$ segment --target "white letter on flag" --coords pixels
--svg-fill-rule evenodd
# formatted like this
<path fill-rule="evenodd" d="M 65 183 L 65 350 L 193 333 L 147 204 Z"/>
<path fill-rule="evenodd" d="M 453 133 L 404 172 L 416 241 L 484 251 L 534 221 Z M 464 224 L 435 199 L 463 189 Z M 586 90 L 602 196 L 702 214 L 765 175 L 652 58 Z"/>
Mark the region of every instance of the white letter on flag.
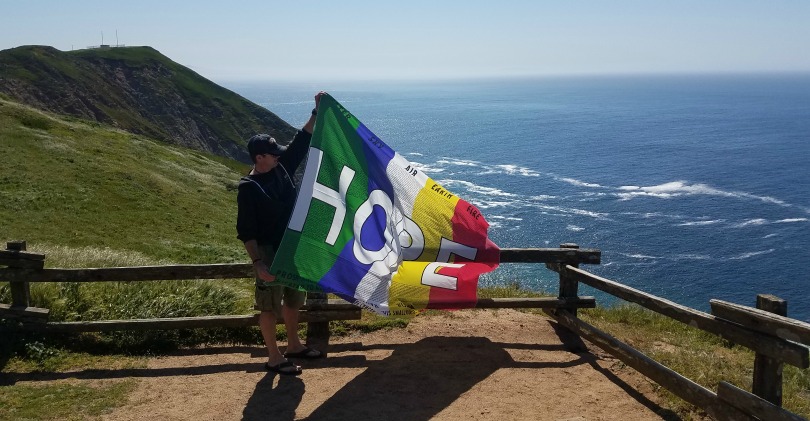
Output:
<path fill-rule="evenodd" d="M 323 155 L 321 150 L 311 147 L 305 171 L 305 176 L 301 183 L 302 189 L 296 202 L 288 228 L 301 233 L 313 198 L 335 207 L 335 212 L 330 229 L 325 242 L 331 245 L 335 244 L 346 214 L 346 207 L 345 198 L 349 187 L 355 175 L 355 171 L 348 167 L 344 166 L 341 172 L 339 180 L 339 192 L 317 182 Z M 299 206 L 307 210 L 299 213 Z"/>

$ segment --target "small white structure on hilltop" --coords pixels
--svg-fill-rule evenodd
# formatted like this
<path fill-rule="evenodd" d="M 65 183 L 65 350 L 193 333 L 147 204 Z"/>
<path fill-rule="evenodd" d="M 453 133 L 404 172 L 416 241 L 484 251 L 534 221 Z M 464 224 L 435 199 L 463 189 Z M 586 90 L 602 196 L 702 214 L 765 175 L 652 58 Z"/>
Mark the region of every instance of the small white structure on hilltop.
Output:
<path fill-rule="evenodd" d="M 116 45 L 104 44 L 104 39 L 103 30 L 101 33 L 101 44 L 96 46 L 89 46 L 86 48 L 91 49 L 107 49 L 112 48 L 125 47 L 125 45 L 123 44 L 119 44 L 118 41 L 118 34 L 116 29 Z"/>

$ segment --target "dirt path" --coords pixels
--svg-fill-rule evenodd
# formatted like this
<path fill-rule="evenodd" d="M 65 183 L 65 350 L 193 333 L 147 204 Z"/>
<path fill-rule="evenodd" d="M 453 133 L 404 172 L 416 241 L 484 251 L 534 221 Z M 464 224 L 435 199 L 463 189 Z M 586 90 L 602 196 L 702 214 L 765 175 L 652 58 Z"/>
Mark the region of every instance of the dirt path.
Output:
<path fill-rule="evenodd" d="M 103 418 L 111 420 L 231 420 L 235 419 L 254 420 L 332 419 L 339 420 L 458 420 L 462 419 L 537 420 L 634 420 L 679 419 L 671 413 L 658 407 L 649 381 L 590 345 L 590 352 L 571 353 L 565 349 L 575 344 L 547 318 L 511 310 L 483 311 L 468 310 L 441 316 L 418 317 L 405 329 L 382 331 L 351 337 L 333 339 L 329 358 L 304 362 L 305 371 L 300 378 L 272 375 L 263 370 L 264 353 L 259 347 L 229 347 L 188 350 L 152 360 L 148 368 L 133 374 L 139 378 L 139 385 L 127 404 Z"/>

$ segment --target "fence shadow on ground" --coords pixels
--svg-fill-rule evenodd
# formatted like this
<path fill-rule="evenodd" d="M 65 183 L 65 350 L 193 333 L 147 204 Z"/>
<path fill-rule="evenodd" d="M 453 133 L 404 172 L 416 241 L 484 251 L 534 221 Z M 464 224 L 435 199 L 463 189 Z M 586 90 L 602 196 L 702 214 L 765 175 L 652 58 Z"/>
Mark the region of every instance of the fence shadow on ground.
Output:
<path fill-rule="evenodd" d="M 646 397 L 635 388 L 625 382 L 615 374 L 609 370 L 602 367 L 596 362 L 596 357 L 586 359 L 588 364 L 592 366 L 594 370 L 600 373 L 638 402 L 657 414 L 663 419 L 667 421 L 679 421 L 683 419 L 675 412 L 661 407 L 657 404 Z M 585 353 L 592 356 L 589 352 L 587 346 L 582 338 L 572 332 L 554 321 L 548 320 L 550 326 L 551 326 L 565 348 L 570 352 L 578 354 Z"/>
<path fill-rule="evenodd" d="M 498 343 L 482 337 L 430 337 L 411 344 L 400 344 L 365 346 L 357 343 L 332 345 L 331 352 L 368 351 L 374 349 L 393 349 L 392 354 L 381 360 L 370 361 L 363 359 L 366 370 L 351 380 L 310 414 L 306 419 L 316 420 L 373 419 L 400 420 L 429 420 L 451 405 L 462 395 L 501 368 L 560 368 L 588 364 L 601 371 L 594 356 L 588 353 L 577 354 L 578 358 L 563 362 L 523 362 L 513 360 L 507 349 L 529 349 L 553 352 L 565 351 L 564 345 Z M 268 375 L 258 384 L 243 413 L 245 420 L 272 419 L 286 420 L 293 419 L 295 415 L 290 406 L 297 398 L 298 387 L 294 381 L 280 379 L 276 389 L 272 387 L 274 375 Z M 307 370 L 338 367 L 357 366 L 357 356 L 347 355 L 307 363 Z M 632 397 L 660 414 L 662 409 L 636 392 Z M 633 389 L 616 376 L 605 376 L 625 390 Z"/>

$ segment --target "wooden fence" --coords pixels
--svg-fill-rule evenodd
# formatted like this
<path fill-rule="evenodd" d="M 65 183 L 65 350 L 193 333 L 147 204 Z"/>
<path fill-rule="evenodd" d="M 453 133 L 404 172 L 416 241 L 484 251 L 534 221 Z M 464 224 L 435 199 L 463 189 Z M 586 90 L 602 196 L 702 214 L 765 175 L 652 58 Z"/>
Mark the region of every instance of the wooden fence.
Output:
<path fill-rule="evenodd" d="M 44 269 L 45 255 L 27 252 L 25 242 L 10 242 L 5 250 L 0 250 L 0 266 L 7 266 L 0 270 L 0 281 L 9 281 L 12 295 L 11 305 L 0 304 L 0 317 L 18 320 L 25 329 L 53 332 L 78 332 L 124 330 L 150 330 L 167 329 L 256 326 L 258 322 L 258 315 L 226 315 L 153 319 L 116 320 L 66 322 L 47 322 L 49 310 L 30 306 L 30 284 L 42 282 L 79 282 L 189 280 L 253 278 L 254 273 L 252 264 L 225 264 L 177 265 L 78 269 Z M 300 320 L 307 323 L 307 344 L 326 352 L 329 339 L 328 322 L 332 320 L 355 320 L 361 318 L 361 309 L 342 300 L 327 300 L 324 294 L 310 293 L 306 305 L 302 308 Z M 503 249 L 501 253 L 501 261 L 509 262 L 599 263 L 600 254 L 598 250 L 529 249 Z M 595 299 L 591 297 L 502 298 L 480 299 L 476 308 L 595 308 Z"/>
<path fill-rule="evenodd" d="M 570 264 L 546 264 L 550 269 L 560 273 L 560 298 L 576 295 L 579 282 L 696 328 L 716 335 L 730 342 L 749 348 L 755 352 L 752 393 L 725 382 L 720 382 L 717 392 L 713 392 L 652 359 L 623 342 L 576 317 L 575 311 L 564 309 L 550 310 L 546 312 L 561 324 L 604 350 L 686 401 L 705 410 L 712 417 L 719 420 L 807 420 L 782 408 L 782 375 L 783 363 L 805 369 L 810 367 L 810 324 L 785 317 L 787 302 L 771 295 L 757 295 L 757 309 L 714 299 L 710 301 L 712 314 L 708 314 L 595 275 Z"/>
<path fill-rule="evenodd" d="M 558 248 L 501 249 L 501 263 L 545 263 L 547 268 L 559 274 L 559 296 L 539 298 L 502 298 L 480 299 L 476 308 L 540 308 L 559 323 L 612 355 L 686 401 L 702 409 L 717 420 L 804 420 L 781 407 L 783 365 L 788 364 L 804 369 L 810 366 L 810 324 L 785 317 L 787 303 L 774 296 L 758 295 L 756 308 L 711 299 L 711 315 L 595 275 L 579 268 L 580 264 L 600 264 L 601 251 L 592 249 L 580 249 L 576 244 L 563 244 Z M 578 318 L 577 308 L 595 308 L 595 298 L 577 295 L 581 283 L 748 348 L 756 352 L 752 393 L 722 381 L 715 392 L 704 387 L 650 358 L 638 350 Z M 12 298 L 11 305 L 0 304 L 0 317 L 17 320 L 22 328 L 50 332 L 73 332 L 142 329 L 167 329 L 256 326 L 257 314 L 156 319 L 73 322 L 48 322 L 48 309 L 30 307 L 30 284 L 38 282 L 93 282 L 252 278 L 253 270 L 250 264 L 175 265 L 85 269 L 44 269 L 45 255 L 27 252 L 25 242 L 10 242 L 0 256 L 0 281 L 9 281 Z M 360 319 L 360 309 L 342 300 L 327 300 L 323 294 L 311 294 L 301 314 L 301 322 L 308 322 L 307 343 L 325 351 L 329 338 L 329 320 Z"/>

